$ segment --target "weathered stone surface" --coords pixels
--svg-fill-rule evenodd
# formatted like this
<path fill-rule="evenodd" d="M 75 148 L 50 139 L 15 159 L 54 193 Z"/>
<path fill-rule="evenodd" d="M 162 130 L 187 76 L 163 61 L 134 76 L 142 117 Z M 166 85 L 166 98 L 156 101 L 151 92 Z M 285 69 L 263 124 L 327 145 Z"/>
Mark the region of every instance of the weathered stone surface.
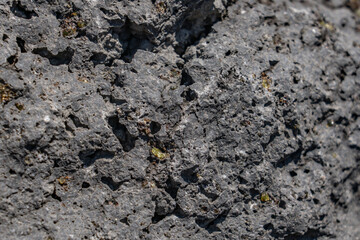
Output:
<path fill-rule="evenodd" d="M 227 0 L 137 1 L 57 0 L 29 1 L 22 0 L 0 2 L 0 90 L 1 96 L 0 119 L 0 239 L 352 239 L 359 239 L 360 211 L 360 69 L 359 1 L 310 1 L 256 0 L 236 1 Z M 163 153 L 160 158 L 153 151 L 154 147 Z"/>

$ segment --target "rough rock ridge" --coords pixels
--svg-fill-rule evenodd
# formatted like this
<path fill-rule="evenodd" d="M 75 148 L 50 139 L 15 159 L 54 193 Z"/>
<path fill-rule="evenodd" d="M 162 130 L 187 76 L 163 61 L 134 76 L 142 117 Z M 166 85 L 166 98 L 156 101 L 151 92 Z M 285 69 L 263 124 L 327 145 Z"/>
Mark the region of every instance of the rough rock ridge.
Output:
<path fill-rule="evenodd" d="M 356 0 L 297 1 L 275 0 L 120 0 L 2 0 L 0 4 L 0 173 L 0 239 L 10 239 L 304 239 L 360 239 L 360 2 Z"/>

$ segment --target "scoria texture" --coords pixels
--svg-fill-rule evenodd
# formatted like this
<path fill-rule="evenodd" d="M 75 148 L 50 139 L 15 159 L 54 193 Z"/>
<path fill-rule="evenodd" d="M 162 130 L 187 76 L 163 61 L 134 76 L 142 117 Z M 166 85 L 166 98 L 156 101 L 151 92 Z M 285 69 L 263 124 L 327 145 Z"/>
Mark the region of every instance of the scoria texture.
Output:
<path fill-rule="evenodd" d="M 6 240 L 33 239 L 46 240 L 79 239 L 218 239 L 360 239 L 360 0 L 292 0 L 0 0 L 0 238 Z"/>

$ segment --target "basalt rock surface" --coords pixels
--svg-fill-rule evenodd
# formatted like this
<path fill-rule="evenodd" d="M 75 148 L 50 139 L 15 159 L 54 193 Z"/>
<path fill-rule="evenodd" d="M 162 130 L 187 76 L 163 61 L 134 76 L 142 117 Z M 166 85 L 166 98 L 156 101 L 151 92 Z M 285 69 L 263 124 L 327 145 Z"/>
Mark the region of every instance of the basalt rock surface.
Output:
<path fill-rule="evenodd" d="M 356 0 L 300 1 L 272 0 L 72 0 L 3 0 L 0 4 L 0 216 L 0 239 L 275 239 L 360 239 L 360 2 Z"/>

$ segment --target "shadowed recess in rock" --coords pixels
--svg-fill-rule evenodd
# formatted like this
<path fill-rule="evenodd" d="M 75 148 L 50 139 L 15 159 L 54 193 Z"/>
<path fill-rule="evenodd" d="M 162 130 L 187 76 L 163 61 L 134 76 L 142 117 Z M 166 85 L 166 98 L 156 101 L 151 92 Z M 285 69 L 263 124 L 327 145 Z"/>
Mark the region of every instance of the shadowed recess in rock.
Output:
<path fill-rule="evenodd" d="M 113 132 L 120 142 L 122 146 L 124 151 L 127 152 L 131 151 L 135 146 L 136 137 L 134 137 L 130 134 L 125 125 L 121 124 L 119 121 L 119 120 L 118 116 L 113 116 L 108 119 L 108 122 L 111 127 Z"/>

